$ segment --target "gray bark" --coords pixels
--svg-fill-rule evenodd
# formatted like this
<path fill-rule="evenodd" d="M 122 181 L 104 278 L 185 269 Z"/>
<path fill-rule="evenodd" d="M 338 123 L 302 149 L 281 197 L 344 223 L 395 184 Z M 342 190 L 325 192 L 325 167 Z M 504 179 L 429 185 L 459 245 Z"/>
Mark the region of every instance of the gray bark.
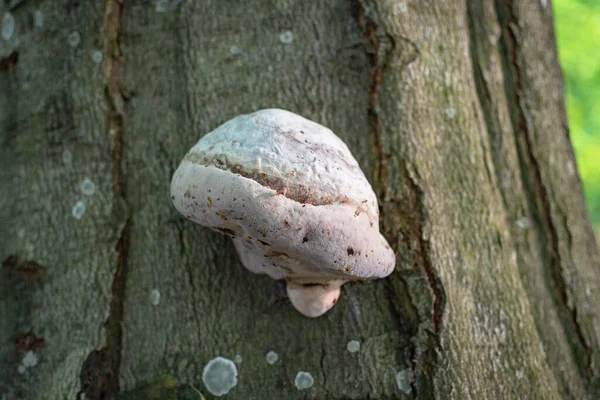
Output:
<path fill-rule="evenodd" d="M 91 398 L 213 398 L 201 381 L 204 365 L 217 356 L 238 360 L 238 383 L 226 397 L 231 399 L 308 398 L 399 399 L 600 398 L 600 262 L 570 144 L 561 74 L 557 60 L 550 4 L 525 0 L 410 2 L 387 0 L 308 2 L 287 0 L 213 1 L 15 1 L 4 1 L 0 43 L 0 261 L 0 391 L 2 399 Z M 349 145 L 380 197 L 382 231 L 397 253 L 397 269 L 388 279 L 345 285 L 339 303 L 324 317 L 309 320 L 296 312 L 286 299 L 283 284 L 243 269 L 229 239 L 188 222 L 170 205 L 169 181 L 181 158 L 201 136 L 236 115 L 270 107 L 285 108 L 329 127 Z M 293 384 L 298 371 L 310 371 L 316 383 L 300 392 Z M 350 339 L 362 342 L 359 353 L 349 353 L 346 347 Z M 271 366 L 264 359 L 268 351 L 278 352 L 280 360 Z M 15 30 L 5 27 L 12 16 Z"/>

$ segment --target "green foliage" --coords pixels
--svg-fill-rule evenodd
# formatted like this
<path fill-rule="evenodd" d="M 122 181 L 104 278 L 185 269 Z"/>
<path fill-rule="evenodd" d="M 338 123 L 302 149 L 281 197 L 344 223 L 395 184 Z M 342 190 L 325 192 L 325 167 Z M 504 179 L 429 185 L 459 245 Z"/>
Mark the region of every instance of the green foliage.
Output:
<path fill-rule="evenodd" d="M 584 184 L 586 198 L 591 219 L 598 232 L 600 228 L 600 0 L 553 0 L 553 7 L 560 62 L 564 71 L 567 93 L 567 109 L 571 135 L 576 155 L 579 171 Z"/>

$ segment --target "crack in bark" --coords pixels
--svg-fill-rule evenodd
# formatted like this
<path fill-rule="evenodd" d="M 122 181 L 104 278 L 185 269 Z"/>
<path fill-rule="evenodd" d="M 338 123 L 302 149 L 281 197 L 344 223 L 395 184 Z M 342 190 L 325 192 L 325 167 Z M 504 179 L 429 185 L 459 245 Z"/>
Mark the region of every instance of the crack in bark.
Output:
<path fill-rule="evenodd" d="M 512 100 L 511 115 L 523 180 L 531 185 L 536 193 L 526 192 L 532 215 L 536 217 L 542 228 L 540 240 L 543 256 L 547 261 L 551 279 L 551 284 L 554 288 L 554 300 L 559 310 L 563 328 L 567 337 L 571 338 L 570 343 L 576 361 L 580 359 L 584 362 L 576 362 L 579 368 L 579 374 L 588 382 L 591 375 L 591 356 L 592 350 L 588 345 L 577 319 L 577 310 L 575 306 L 570 306 L 567 290 L 567 284 L 562 274 L 562 262 L 559 250 L 559 238 L 552 216 L 551 200 L 543 180 L 540 165 L 535 155 L 531 136 L 532 132 L 527 120 L 527 107 L 523 98 L 524 88 L 518 54 L 520 45 L 517 29 L 519 22 L 512 7 L 512 0 L 496 0 L 495 5 L 498 22 L 502 30 L 500 42 L 502 46 L 504 76 L 506 83 L 506 97 Z"/>
<path fill-rule="evenodd" d="M 370 75 L 369 88 L 368 118 L 375 149 L 377 166 L 375 173 L 375 182 L 380 183 L 380 200 L 385 199 L 386 189 L 385 180 L 387 176 L 387 172 L 388 156 L 384 153 L 382 136 L 378 113 L 376 107 L 376 103 L 379 97 L 380 84 L 387 65 L 379 59 L 379 40 L 376 34 L 376 24 L 366 16 L 364 7 L 359 2 L 358 13 L 358 23 L 362 32 L 372 49 L 372 53 L 367 52 L 372 67 Z M 381 215 L 381 220 L 384 220 L 383 215 Z"/>
<path fill-rule="evenodd" d="M 112 294 L 108 318 L 105 323 L 106 339 L 106 346 L 89 354 L 83 365 L 80 374 L 81 390 L 77 395 L 78 399 L 83 395 L 90 399 L 115 399 L 119 391 L 119 374 L 121 361 L 122 341 L 123 333 L 121 324 L 123 319 L 128 249 L 128 235 L 130 223 L 130 217 L 128 217 L 121 231 L 116 245 L 117 261 L 117 267 L 113 279 L 111 290 Z M 122 0 L 106 0 L 103 24 L 104 29 L 105 71 L 106 83 L 105 92 L 107 132 L 112 138 L 113 184 L 116 199 L 125 201 L 124 179 L 122 175 L 123 145 L 123 110 L 124 102 L 121 93 L 121 52 L 119 40 L 121 20 L 123 8 Z"/>
<path fill-rule="evenodd" d="M 500 160 L 494 157 L 494 151 L 489 151 L 484 140 L 487 133 L 488 146 L 492 146 L 492 136 L 493 126 L 490 115 L 486 111 L 490 108 L 489 104 L 491 96 L 482 71 L 481 67 L 475 58 L 474 53 L 474 49 L 475 43 L 472 36 L 473 35 L 472 16 L 470 10 L 470 6 L 468 6 L 468 16 L 470 32 L 469 38 L 470 46 L 470 54 L 472 69 L 473 79 L 477 95 L 477 102 L 482 112 L 485 126 L 481 128 L 486 132 L 480 138 L 479 142 L 483 157 L 484 165 L 486 172 L 487 179 L 492 187 L 499 186 L 496 182 L 501 182 L 497 166 L 500 165 Z M 506 201 L 505 194 L 501 189 L 501 196 L 504 204 L 506 207 Z M 491 166 L 488 160 L 491 156 L 492 159 Z"/>
<path fill-rule="evenodd" d="M 501 185 L 502 179 L 501 173 L 502 161 L 500 151 L 494 151 L 497 137 L 501 139 L 502 132 L 499 127 L 499 122 L 492 107 L 492 94 L 484 75 L 482 68 L 478 61 L 478 57 L 482 56 L 477 48 L 477 35 L 482 33 L 478 32 L 475 24 L 477 13 L 473 8 L 479 5 L 474 2 L 467 2 L 468 39 L 469 41 L 469 54 L 472 67 L 473 80 L 476 91 L 478 104 L 482 112 L 485 125 L 485 130 L 487 134 L 489 147 L 492 151 L 487 151 L 482 138 L 480 142 L 484 158 L 484 164 L 488 178 L 492 185 L 499 187 L 501 196 L 505 210 L 509 209 L 506 194 Z M 491 156 L 492 162 L 490 167 L 487 156 Z M 492 180 L 495 176 L 496 181 Z"/>
<path fill-rule="evenodd" d="M 432 317 L 434 332 L 437 337 L 441 331 L 442 320 L 445 300 L 442 286 L 430 259 L 430 243 L 424 236 L 423 228 L 425 219 L 425 213 L 423 206 L 424 193 L 420 187 L 412 177 L 406 166 L 403 166 L 402 174 L 414 199 L 410 202 L 414 204 L 413 211 L 413 223 L 416 227 L 413 232 L 413 235 L 417 241 L 417 246 L 416 253 L 420 257 L 419 264 L 425 275 L 432 298 Z"/>
<path fill-rule="evenodd" d="M 320 361 L 320 367 L 322 371 L 323 375 L 323 387 L 326 393 L 328 393 L 327 386 L 326 387 L 327 381 L 327 375 L 325 369 L 324 361 L 325 355 L 325 345 L 326 344 L 322 343 L 322 351 Z"/>

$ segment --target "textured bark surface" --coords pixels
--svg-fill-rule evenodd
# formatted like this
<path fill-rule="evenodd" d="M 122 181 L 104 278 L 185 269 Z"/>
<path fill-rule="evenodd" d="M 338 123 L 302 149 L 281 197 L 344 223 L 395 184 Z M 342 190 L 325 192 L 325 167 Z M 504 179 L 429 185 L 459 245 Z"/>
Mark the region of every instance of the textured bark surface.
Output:
<path fill-rule="evenodd" d="M 203 367 L 217 355 L 237 361 L 238 383 L 226 397 L 231 399 L 302 398 L 407 399 L 600 398 L 600 260 L 588 219 L 568 133 L 561 74 L 557 62 L 550 3 L 521 0 L 446 1 L 442 2 L 250 0 L 246 2 L 165 0 L 39 1 L 11 0 L 1 5 L 0 72 L 0 262 L 0 391 L 3 399 L 72 398 L 214 398 L 201 382 Z M 267 107 L 285 108 L 329 127 L 347 143 L 379 195 L 382 231 L 397 253 L 397 270 L 385 280 L 345 285 L 339 303 L 324 317 L 309 320 L 295 311 L 286 298 L 283 283 L 250 273 L 241 266 L 230 239 L 188 222 L 170 205 L 169 181 L 183 155 L 203 135 L 234 116 Z M 311 389 L 300 391 L 293 384 L 298 371 L 310 371 L 315 381 Z M 347 342 L 361 341 L 360 352 L 349 353 Z M 280 360 L 271 366 L 264 357 L 272 350 Z"/>

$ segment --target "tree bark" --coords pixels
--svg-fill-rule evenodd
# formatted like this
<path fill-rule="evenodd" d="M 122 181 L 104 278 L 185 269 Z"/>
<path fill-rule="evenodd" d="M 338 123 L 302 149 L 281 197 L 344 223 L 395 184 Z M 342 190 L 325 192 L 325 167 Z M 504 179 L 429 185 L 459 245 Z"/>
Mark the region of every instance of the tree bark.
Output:
<path fill-rule="evenodd" d="M 200 379 L 206 363 L 217 356 L 237 361 L 238 381 L 228 399 L 467 399 L 600 399 L 600 261 L 583 198 L 570 141 L 549 2 L 524 0 L 454 0 L 431 2 L 381 0 L 304 2 L 291 0 L 208 1 L 156 0 L 55 1 L 41 2 L 13 0 L 4 2 L 0 48 L 0 181 L 0 258 L 3 262 L 0 290 L 0 391 L 5 399 L 213 398 Z M 382 231 L 398 255 L 396 270 L 388 279 L 345 285 L 339 303 L 324 317 L 309 320 L 295 311 L 286 298 L 283 283 L 250 273 L 241 266 L 230 240 L 185 220 L 170 204 L 169 181 L 183 155 L 200 137 L 235 115 L 273 107 L 287 109 L 329 127 L 347 143 L 379 195 Z M 298 371 L 312 373 L 313 387 L 298 391 L 293 382 Z M 356 354 L 346 350 L 351 339 L 362 343 Z M 264 357 L 271 350 L 280 356 L 272 366 Z"/>

